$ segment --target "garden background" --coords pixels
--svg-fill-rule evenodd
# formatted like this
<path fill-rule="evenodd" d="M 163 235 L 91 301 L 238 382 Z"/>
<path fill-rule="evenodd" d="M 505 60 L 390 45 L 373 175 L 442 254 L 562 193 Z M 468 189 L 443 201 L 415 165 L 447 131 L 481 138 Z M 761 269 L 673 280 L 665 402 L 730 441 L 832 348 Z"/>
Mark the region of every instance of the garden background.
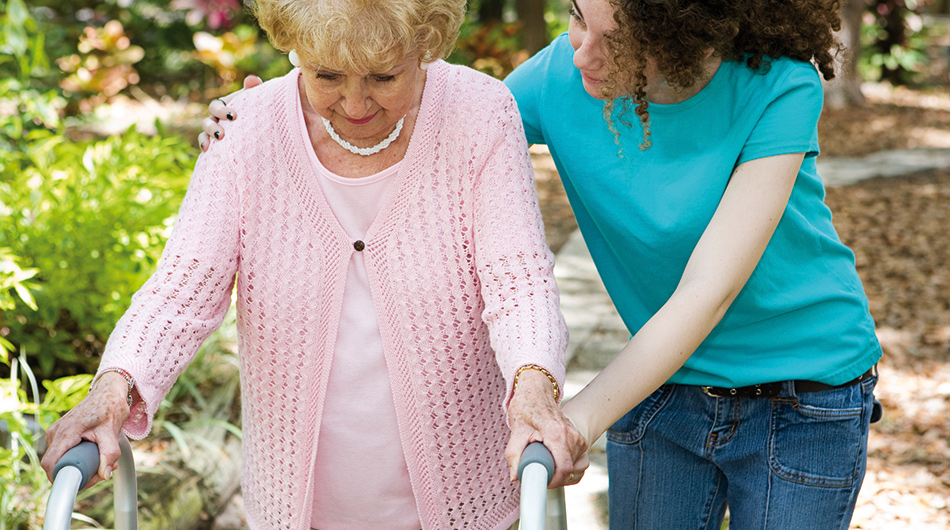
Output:
<path fill-rule="evenodd" d="M 209 100 L 237 89 L 246 73 L 275 78 L 291 68 L 285 56 L 273 49 L 237 0 L 33 0 L 0 0 L 0 529 L 39 528 L 49 485 L 37 462 L 44 448 L 42 431 L 85 395 L 106 339 L 134 293 L 155 267 L 198 154 L 196 137 Z M 853 247 L 891 367 L 903 369 L 884 402 L 900 412 L 880 427 L 898 447 L 871 447 L 872 452 L 891 450 L 896 463 L 914 461 L 926 474 L 903 493 L 932 510 L 947 510 L 950 473 L 946 413 L 950 408 L 950 384 L 929 377 L 944 372 L 950 357 L 950 279 L 947 275 L 950 171 L 937 172 L 831 190 L 828 197 L 844 240 Z M 888 149 L 950 147 L 950 0 L 845 0 L 842 39 L 850 44 L 852 61 L 844 60 L 841 79 L 828 86 L 828 106 L 820 124 L 823 156 L 861 156 Z M 142 528 L 229 528 L 239 483 L 240 418 L 233 318 L 228 318 L 162 404 L 151 436 L 137 447 Z M 450 59 L 500 78 L 566 28 L 568 4 L 563 0 L 472 0 L 459 43 Z M 558 180 L 540 154 L 537 180 L 550 244 L 556 251 L 576 227 Z M 110 527 L 111 507 L 107 484 L 83 492 L 83 514 L 74 527 Z M 900 408 L 898 399 L 916 405 Z"/>

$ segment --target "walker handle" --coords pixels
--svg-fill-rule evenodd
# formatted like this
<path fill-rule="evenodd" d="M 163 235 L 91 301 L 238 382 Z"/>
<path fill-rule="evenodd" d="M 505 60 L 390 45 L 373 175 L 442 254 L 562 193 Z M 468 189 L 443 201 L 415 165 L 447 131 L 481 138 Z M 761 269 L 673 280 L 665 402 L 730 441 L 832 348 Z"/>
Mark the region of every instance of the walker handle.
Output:
<path fill-rule="evenodd" d="M 87 440 L 83 440 L 77 445 L 65 453 L 60 459 L 55 466 L 52 474 L 54 482 L 59 472 L 65 467 L 70 466 L 77 468 L 80 472 L 82 477 L 80 489 L 86 485 L 93 476 L 97 473 L 99 465 L 99 452 L 97 444 Z"/>
<path fill-rule="evenodd" d="M 548 484 L 553 478 L 555 467 L 554 459 L 551 453 L 542 442 L 531 442 L 525 449 L 521 457 L 518 470 L 518 478 L 520 480 L 525 469 L 529 464 L 536 463 L 541 464 L 547 472 Z"/>
<path fill-rule="evenodd" d="M 518 477 L 521 482 L 521 497 L 520 530 L 547 530 L 547 504 L 548 492 L 547 487 L 553 477 L 555 466 L 553 457 L 548 449 L 540 442 L 535 442 L 528 445 L 522 454 L 518 470 Z"/>
<path fill-rule="evenodd" d="M 100 461 L 99 450 L 97 444 L 85 440 L 64 454 L 54 467 L 53 474 L 54 479 L 47 504 L 44 520 L 43 530 L 67 530 L 70 526 L 75 502 L 78 492 L 97 473 Z M 113 485 L 114 494 L 115 530 L 138 530 L 137 511 L 137 483 L 131 446 L 125 436 L 119 436 L 120 455 Z"/>

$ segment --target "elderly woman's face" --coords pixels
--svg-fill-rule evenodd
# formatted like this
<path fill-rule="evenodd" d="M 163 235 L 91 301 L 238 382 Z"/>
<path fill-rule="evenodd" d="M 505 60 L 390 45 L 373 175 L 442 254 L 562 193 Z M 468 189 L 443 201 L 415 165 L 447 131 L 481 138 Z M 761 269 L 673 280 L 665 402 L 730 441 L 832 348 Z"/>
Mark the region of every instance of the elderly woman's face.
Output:
<path fill-rule="evenodd" d="M 362 75 L 328 69 L 319 65 L 302 64 L 301 68 L 308 101 L 320 116 L 329 120 L 335 129 L 344 139 L 377 142 L 390 134 L 399 120 L 420 103 L 425 81 L 425 72 L 419 68 L 419 57 L 413 54 L 391 70 Z"/>

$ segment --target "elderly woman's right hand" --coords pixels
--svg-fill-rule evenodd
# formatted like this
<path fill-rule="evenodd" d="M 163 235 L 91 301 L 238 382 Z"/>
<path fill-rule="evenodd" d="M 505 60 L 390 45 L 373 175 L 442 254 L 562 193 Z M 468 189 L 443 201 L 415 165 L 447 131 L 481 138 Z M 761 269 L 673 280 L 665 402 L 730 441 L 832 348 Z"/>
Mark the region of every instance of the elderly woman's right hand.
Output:
<path fill-rule="evenodd" d="M 505 458 L 509 465 L 512 481 L 516 478 L 521 455 L 528 444 L 537 441 L 543 442 L 555 459 L 555 472 L 549 487 L 558 487 L 575 484 L 580 481 L 590 463 L 587 451 L 589 444 L 583 435 L 563 413 L 555 402 L 550 381 L 538 371 L 528 370 L 522 374 L 508 408 L 508 412 L 511 434 L 505 453 Z"/>
<path fill-rule="evenodd" d="M 118 435 L 130 412 L 127 399 L 128 393 L 128 383 L 120 373 L 106 372 L 99 377 L 93 388 L 83 400 L 47 430 L 46 437 L 48 448 L 40 463 L 52 482 L 52 470 L 64 453 L 84 440 L 92 441 L 98 444 L 100 455 L 99 473 L 90 480 L 89 485 L 110 478 L 120 454 Z"/>
<path fill-rule="evenodd" d="M 221 98 L 217 98 L 211 101 L 208 107 L 210 116 L 205 118 L 202 122 L 202 131 L 199 135 L 198 140 L 202 151 L 206 151 L 210 144 L 210 139 L 213 137 L 220 140 L 224 138 L 224 129 L 217 124 L 221 120 L 226 120 L 233 121 L 237 116 L 235 111 L 226 105 L 241 91 L 238 91 Z M 244 79 L 243 85 L 243 89 L 249 89 L 259 85 L 263 82 L 258 76 L 250 75 Z"/>

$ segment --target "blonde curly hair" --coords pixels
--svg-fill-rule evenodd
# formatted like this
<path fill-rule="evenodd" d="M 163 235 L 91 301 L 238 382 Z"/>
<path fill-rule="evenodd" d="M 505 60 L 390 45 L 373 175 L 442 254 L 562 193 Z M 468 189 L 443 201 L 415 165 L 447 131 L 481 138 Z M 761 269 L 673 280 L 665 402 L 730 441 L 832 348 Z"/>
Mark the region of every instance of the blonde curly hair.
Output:
<path fill-rule="evenodd" d="M 466 0 L 251 0 L 250 9 L 276 49 L 287 52 L 294 49 L 304 61 L 313 62 L 330 69 L 364 75 L 388 71 L 412 55 L 419 54 L 421 60 L 430 61 L 446 57 L 454 47 L 466 8 Z"/>

